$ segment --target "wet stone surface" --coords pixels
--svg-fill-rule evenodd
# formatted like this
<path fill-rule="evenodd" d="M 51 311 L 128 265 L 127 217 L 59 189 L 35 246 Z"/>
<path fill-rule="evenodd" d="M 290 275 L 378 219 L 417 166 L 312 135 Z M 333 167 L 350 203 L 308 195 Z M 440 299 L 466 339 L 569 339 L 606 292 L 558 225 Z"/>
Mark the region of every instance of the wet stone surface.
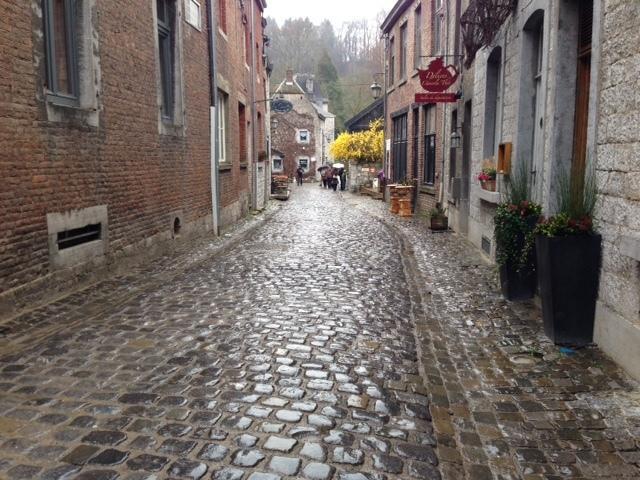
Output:
<path fill-rule="evenodd" d="M 297 478 L 314 480 L 485 479 L 511 480 L 640 478 L 640 395 L 615 366 L 591 348 L 566 358 L 542 338 L 538 311 L 530 305 L 513 305 L 500 300 L 493 273 L 463 241 L 450 234 L 429 234 L 421 221 L 393 218 L 382 203 L 307 186 L 296 191 L 290 202 L 276 206 L 271 220 L 242 236 L 220 256 L 208 244 L 93 287 L 18 318 L 2 341 L 6 349 L 0 356 L 0 478 L 157 480 L 164 479 L 272 480 Z"/>
<path fill-rule="evenodd" d="M 640 388 L 593 346 L 568 355 L 564 354 L 544 336 L 541 313 L 532 302 L 512 303 L 502 300 L 495 267 L 487 264 L 465 240 L 452 233 L 431 233 L 422 218 L 405 219 L 389 214 L 387 204 L 349 195 L 345 200 L 348 204 L 383 221 L 402 242 L 408 261 L 408 281 L 414 284 L 416 323 L 426 387 L 431 403 L 428 407 L 417 401 L 411 402 L 404 393 L 398 397 L 408 403 L 399 406 L 416 421 L 432 419 L 433 433 L 421 434 L 418 441 L 398 441 L 388 451 L 388 455 L 400 458 L 405 464 L 404 476 L 430 479 L 439 473 L 444 479 L 497 480 L 589 479 L 608 480 L 640 479 Z"/>

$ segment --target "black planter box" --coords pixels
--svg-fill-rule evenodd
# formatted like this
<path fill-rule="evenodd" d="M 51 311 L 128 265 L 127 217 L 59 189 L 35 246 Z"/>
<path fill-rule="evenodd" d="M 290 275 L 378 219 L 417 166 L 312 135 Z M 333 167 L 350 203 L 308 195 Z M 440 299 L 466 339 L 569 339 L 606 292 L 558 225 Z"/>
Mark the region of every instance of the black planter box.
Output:
<path fill-rule="evenodd" d="M 537 264 L 539 285 L 542 304 L 545 333 L 556 344 L 563 345 L 584 346 L 592 342 L 593 337 L 595 310 L 599 284 L 601 253 L 601 235 L 577 235 L 562 237 L 536 236 Z"/>
<path fill-rule="evenodd" d="M 537 285 L 537 277 L 535 269 L 533 266 L 522 267 L 519 271 L 515 265 L 508 263 L 500 267 L 500 278 L 502 294 L 508 300 L 512 301 L 525 300 L 533 298 L 535 294 Z"/>

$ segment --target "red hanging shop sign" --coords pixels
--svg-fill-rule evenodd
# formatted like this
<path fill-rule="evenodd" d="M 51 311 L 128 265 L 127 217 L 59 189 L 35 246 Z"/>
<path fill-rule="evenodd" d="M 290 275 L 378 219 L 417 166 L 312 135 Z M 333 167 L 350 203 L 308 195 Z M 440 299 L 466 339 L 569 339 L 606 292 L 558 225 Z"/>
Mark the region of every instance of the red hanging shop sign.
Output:
<path fill-rule="evenodd" d="M 445 66 L 443 57 L 437 57 L 431 62 L 426 70 L 418 70 L 420 79 L 421 86 L 429 93 L 420 93 L 415 95 L 415 103 L 433 103 L 456 102 L 456 94 L 446 92 L 456 81 L 460 73 L 455 66 L 451 65 Z"/>

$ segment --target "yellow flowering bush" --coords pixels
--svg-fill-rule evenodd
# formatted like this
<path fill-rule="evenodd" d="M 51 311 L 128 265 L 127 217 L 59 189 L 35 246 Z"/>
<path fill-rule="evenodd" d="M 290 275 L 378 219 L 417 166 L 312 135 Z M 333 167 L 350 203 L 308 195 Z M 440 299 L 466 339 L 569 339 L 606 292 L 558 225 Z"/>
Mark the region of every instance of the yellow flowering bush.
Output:
<path fill-rule="evenodd" d="M 383 161 L 384 143 L 384 133 L 382 127 L 382 120 L 378 119 L 371 122 L 368 130 L 360 132 L 340 134 L 330 146 L 330 151 L 334 158 L 343 161 L 355 161 L 358 163 L 380 163 Z"/>

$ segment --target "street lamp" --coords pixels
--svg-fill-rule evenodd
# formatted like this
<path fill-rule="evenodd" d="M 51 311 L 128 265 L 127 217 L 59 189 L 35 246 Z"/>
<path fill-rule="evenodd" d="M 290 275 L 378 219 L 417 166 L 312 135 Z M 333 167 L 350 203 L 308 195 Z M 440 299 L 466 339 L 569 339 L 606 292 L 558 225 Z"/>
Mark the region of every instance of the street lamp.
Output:
<path fill-rule="evenodd" d="M 374 100 L 378 100 L 380 97 L 382 92 L 382 88 L 380 84 L 378 82 L 374 81 L 374 82 L 370 87 Z"/>

